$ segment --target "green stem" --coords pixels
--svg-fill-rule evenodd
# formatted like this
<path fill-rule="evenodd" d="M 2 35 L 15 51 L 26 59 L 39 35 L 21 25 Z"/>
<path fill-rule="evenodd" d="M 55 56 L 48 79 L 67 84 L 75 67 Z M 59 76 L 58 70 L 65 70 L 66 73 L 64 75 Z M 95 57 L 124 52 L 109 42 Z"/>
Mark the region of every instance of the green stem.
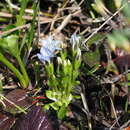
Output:
<path fill-rule="evenodd" d="M 125 112 L 129 111 L 128 110 L 128 97 L 125 103 Z"/>
<path fill-rule="evenodd" d="M 1 52 L 0 54 L 0 61 L 6 65 L 17 77 L 19 79 L 20 83 L 23 87 L 24 88 L 28 87 L 27 86 L 26 81 L 25 81 L 23 76 L 16 67 L 7 60 Z"/>
<path fill-rule="evenodd" d="M 27 72 L 23 63 L 20 56 L 18 56 L 20 55 L 16 56 L 16 58 L 19 64 L 20 68 L 25 80 L 27 86 L 29 83 L 29 78 Z"/>

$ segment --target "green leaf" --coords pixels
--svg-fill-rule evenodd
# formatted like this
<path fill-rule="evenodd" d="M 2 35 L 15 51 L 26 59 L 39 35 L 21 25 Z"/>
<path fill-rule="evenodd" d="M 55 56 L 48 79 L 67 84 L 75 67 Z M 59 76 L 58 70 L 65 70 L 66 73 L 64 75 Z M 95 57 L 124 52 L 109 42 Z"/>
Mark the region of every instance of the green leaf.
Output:
<path fill-rule="evenodd" d="M 16 26 L 19 26 L 25 23 L 25 21 L 22 16 L 24 15 L 25 10 L 27 6 L 28 0 L 22 0 L 21 3 L 21 5 L 20 14 L 16 16 L 17 19 Z"/>
<path fill-rule="evenodd" d="M 106 0 L 108 1 L 104 1 L 106 8 L 109 10 L 113 13 L 116 11 L 116 7 L 120 7 L 119 6 L 119 4 L 120 0 Z M 116 6 L 116 5 L 117 5 L 118 6 Z"/>
<path fill-rule="evenodd" d="M 107 71 L 108 72 L 115 72 L 113 73 L 118 74 L 118 70 L 116 66 L 112 60 L 110 60 L 109 62 L 108 60 Z"/>
<path fill-rule="evenodd" d="M 76 95 L 72 96 L 76 99 L 81 99 L 81 96 Z"/>
<path fill-rule="evenodd" d="M 62 120 L 65 116 L 67 111 L 67 108 L 64 106 L 63 106 L 59 109 L 58 114 L 58 119 Z"/>
<path fill-rule="evenodd" d="M 91 70 L 87 72 L 87 75 L 91 75 L 92 77 L 93 73 L 94 73 L 99 69 L 100 65 L 101 64 L 95 64 L 91 69 Z"/>
<path fill-rule="evenodd" d="M 122 14 L 129 20 L 130 20 L 130 13 L 129 12 L 130 8 L 130 4 L 126 1 L 128 0 L 123 0 L 123 4 L 127 4 L 125 6 L 122 10 Z"/>
<path fill-rule="evenodd" d="M 115 48 L 118 47 L 125 50 L 125 51 L 129 52 L 130 50 L 130 43 L 127 36 L 129 34 L 128 30 L 124 31 L 121 32 L 120 29 L 119 31 L 115 31 L 110 35 L 108 35 L 108 41 L 111 48 L 115 51 Z"/>
<path fill-rule="evenodd" d="M 50 104 L 45 104 L 44 107 L 46 110 L 49 110 L 50 106 Z"/>
<path fill-rule="evenodd" d="M 51 77 L 54 73 L 54 67 L 53 63 L 51 63 L 45 66 L 48 77 Z"/>
<path fill-rule="evenodd" d="M 121 7 L 122 0 L 114 0 L 115 7 L 118 9 Z"/>
<path fill-rule="evenodd" d="M 56 102 L 51 103 L 49 104 L 54 110 L 58 111 L 59 109 L 59 107 Z"/>
<path fill-rule="evenodd" d="M 106 35 L 103 33 L 96 33 L 95 35 L 88 40 L 86 44 L 90 46 L 91 45 L 95 43 L 96 43 L 96 44 L 104 38 L 105 38 Z"/>
<path fill-rule="evenodd" d="M 61 99 L 62 95 L 60 92 L 56 92 L 49 90 L 46 91 L 46 96 L 50 99 L 54 101 L 59 101 L 57 100 Z"/>
<path fill-rule="evenodd" d="M 0 76 L 0 94 L 2 94 L 3 91 L 3 84 L 2 84 L 2 81 Z M 1 75 L 0 75 L 1 76 Z"/>
<path fill-rule="evenodd" d="M 101 0 L 96 0 L 95 3 L 91 4 L 91 5 L 96 12 L 104 16 L 107 16 L 107 13 L 105 5 L 103 1 Z"/>
<path fill-rule="evenodd" d="M 20 82 L 23 88 L 26 88 L 28 84 L 26 84 L 26 81 L 25 81 L 23 76 L 15 66 L 10 62 L 9 61 L 1 52 L 0 55 L 0 62 L 2 62 L 4 64 L 16 75 Z"/>
<path fill-rule="evenodd" d="M 78 71 L 73 71 L 73 80 L 74 80 L 78 77 L 79 73 Z"/>
<path fill-rule="evenodd" d="M 75 60 L 74 64 L 74 68 L 77 72 L 81 64 L 81 60 Z"/>
<path fill-rule="evenodd" d="M 67 51 L 62 52 L 62 50 L 60 53 L 62 61 L 64 61 L 66 59 L 67 55 Z"/>
<path fill-rule="evenodd" d="M 87 52 L 84 54 L 83 55 L 83 61 L 91 67 L 93 67 L 95 65 L 100 63 L 100 52 L 98 47 L 95 51 Z"/>
<path fill-rule="evenodd" d="M 3 31 L 7 31 L 16 27 L 14 24 L 10 24 L 6 26 L 3 30 Z M 12 34 L 14 35 L 18 35 L 18 30 L 17 30 L 15 31 L 14 31 L 10 33 L 6 34 L 6 36 L 10 34 L 12 35 Z"/>
<path fill-rule="evenodd" d="M 49 87 L 50 86 L 52 90 L 57 91 L 57 87 L 58 83 L 56 78 L 54 74 L 52 75 L 51 76 L 48 81 L 47 83 Z"/>
<path fill-rule="evenodd" d="M 28 49 L 30 49 L 34 38 L 35 32 L 35 28 L 36 18 L 38 14 L 39 8 L 39 3 L 37 3 L 37 0 L 33 3 L 33 11 L 34 11 L 33 15 L 33 19 L 31 25 L 31 26 L 28 33 L 28 42 L 27 43 Z"/>
<path fill-rule="evenodd" d="M 19 54 L 18 43 L 18 36 L 16 35 L 10 35 L 6 37 L 1 40 L 0 41 L 0 49 L 1 47 L 3 51 L 4 49 L 4 51 L 9 53 L 15 57 Z"/>

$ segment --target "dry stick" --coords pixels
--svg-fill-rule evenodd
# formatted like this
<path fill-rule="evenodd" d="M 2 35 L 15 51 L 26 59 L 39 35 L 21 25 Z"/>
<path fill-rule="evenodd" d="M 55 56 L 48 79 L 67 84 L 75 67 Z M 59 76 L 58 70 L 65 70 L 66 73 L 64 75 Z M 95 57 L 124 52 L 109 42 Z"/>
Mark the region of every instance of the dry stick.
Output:
<path fill-rule="evenodd" d="M 0 39 L 7 34 L 15 31 L 18 30 L 26 28 L 29 28 L 31 24 L 24 24 L 26 25 L 22 25 L 17 27 L 4 32 L 0 34 Z M 45 19 L 42 21 L 40 21 L 40 25 L 43 24 L 52 22 L 52 19 Z M 61 17 L 57 19 L 55 20 L 57 21 L 63 19 L 65 17 Z"/>
<path fill-rule="evenodd" d="M 81 6 L 83 4 L 84 0 L 80 0 L 82 1 L 77 5 Z"/>
<path fill-rule="evenodd" d="M 113 101 L 114 103 L 115 93 L 115 84 L 111 84 L 111 117 L 117 119 L 117 115 L 115 109 L 114 104 Z M 107 55 L 108 63 L 111 61 L 112 61 L 111 53 L 109 48 L 107 44 L 104 44 L 106 55 Z M 108 71 L 109 70 L 105 71 L 108 72 Z"/>
<path fill-rule="evenodd" d="M 55 15 L 51 24 L 50 30 L 52 31 L 54 29 L 54 25 L 56 20 L 60 15 L 61 10 L 59 9 L 58 8 L 58 13 Z M 63 4 L 61 8 L 62 9 L 64 9 L 67 4 L 68 4 L 69 0 L 66 0 Z"/>
<path fill-rule="evenodd" d="M 0 12 L 0 17 L 11 18 L 13 17 L 13 15 L 5 12 Z"/>
<path fill-rule="evenodd" d="M 1 38 L 1 37 L 7 34 L 15 31 L 18 30 L 26 28 L 29 28 L 31 24 L 24 24 L 26 25 L 22 25 L 17 27 L 4 32 L 0 34 L 0 40 Z M 47 23 L 52 22 L 52 19 L 50 18 L 42 17 L 38 18 L 37 16 L 36 20 L 40 19 L 39 20 L 41 21 L 40 24 L 44 24 Z M 0 17 L 12 18 L 13 16 L 13 15 L 8 13 L 0 12 Z M 23 16 L 23 19 L 30 20 L 34 19 L 33 18 L 32 16 Z M 58 18 L 58 20 L 59 20 L 59 19 Z"/>
<path fill-rule="evenodd" d="M 0 17 L 11 18 L 13 17 L 13 15 L 5 12 L 0 12 Z M 48 18 L 43 16 L 40 16 L 39 20 L 42 21 L 52 21 L 52 18 Z M 23 19 L 28 20 L 32 20 L 33 18 L 33 16 L 29 16 L 25 15 L 24 14 Z M 36 20 L 38 20 L 38 17 L 36 17 Z"/>
<path fill-rule="evenodd" d="M 87 28 L 79 34 L 83 35 L 90 30 L 90 27 L 87 27 Z"/>
<path fill-rule="evenodd" d="M 25 109 L 22 108 L 7 98 L 1 94 L 0 93 L 0 97 L 4 99 L 8 102 L 13 105 L 19 110 L 25 114 L 27 114 L 27 111 L 26 113 Z"/>
<path fill-rule="evenodd" d="M 56 29 L 57 31 L 58 32 L 59 32 L 67 25 L 70 20 L 72 16 L 76 15 L 80 12 L 82 11 L 80 10 L 79 10 L 74 13 L 69 15 L 65 18 L 66 17 L 61 17 L 54 20 L 50 18 L 42 17 L 38 18 L 38 17 L 35 19 L 40 20 L 40 24 L 39 22 L 40 26 L 42 24 L 49 23 L 54 21 L 58 21 L 59 20 L 64 19 L 64 20 L 61 25 L 61 26 Z M 0 39 L 5 35 L 9 33 L 14 32 L 14 31 L 26 28 L 29 28 L 30 26 L 30 24 L 24 24 L 26 25 L 22 25 L 18 27 L 11 29 L 0 34 Z M 9 17 L 10 18 L 14 16 L 11 14 L 0 12 L 0 16 L 5 17 Z M 23 16 L 24 19 L 32 20 L 32 16 Z"/>
<path fill-rule="evenodd" d="M 81 96 L 84 108 L 87 114 L 88 122 L 88 129 L 91 130 L 92 130 L 91 117 L 90 116 L 88 106 L 84 95 L 81 91 L 81 95 L 80 93 Z"/>
<path fill-rule="evenodd" d="M 120 127 L 120 130 L 124 130 L 122 129 L 128 126 L 129 124 L 130 126 L 130 119 Z"/>
<path fill-rule="evenodd" d="M 56 33 L 56 34 L 61 32 L 62 29 L 68 24 L 72 17 L 72 16 L 77 15 L 77 13 L 81 12 L 81 10 L 79 10 L 77 11 L 72 14 L 70 14 L 64 18 L 64 19 L 60 26 L 56 29 L 55 29 L 54 33 Z"/>
<path fill-rule="evenodd" d="M 110 78 L 105 78 L 101 79 L 100 84 L 109 84 L 107 83 L 111 84 L 115 84 L 114 83 L 119 81 L 122 77 L 122 75 L 128 74 L 130 71 L 130 69 L 128 70 L 125 72 L 124 72 L 121 74 L 117 76 L 114 76 Z"/>
<path fill-rule="evenodd" d="M 115 121 L 111 126 L 109 129 L 110 130 L 115 126 L 117 122 L 121 117 L 122 116 L 118 117 Z"/>
<path fill-rule="evenodd" d="M 114 105 L 115 91 L 115 84 L 111 84 L 111 117 L 117 119 L 117 116 L 116 111 Z"/>
<path fill-rule="evenodd" d="M 24 24 L 26 25 L 22 25 L 18 27 L 11 29 L 0 34 L 0 39 L 5 35 L 9 33 L 14 32 L 14 31 L 26 28 L 29 28 L 30 26 L 30 24 Z"/>
<path fill-rule="evenodd" d="M 6 89 L 15 89 L 19 86 L 15 85 L 5 85 L 1 88 Z"/>
<path fill-rule="evenodd" d="M 93 115 L 90 113 L 89 115 L 95 120 L 99 122 L 105 126 L 107 127 L 111 127 L 111 126 L 107 121 L 103 120 L 102 120 L 97 116 Z M 87 116 L 88 114 L 88 113 L 83 107 L 82 110 Z"/>
<path fill-rule="evenodd" d="M 79 7 L 65 7 L 67 8 L 60 9 L 60 11 L 71 10 L 71 11 L 78 10 L 81 8 Z"/>
<path fill-rule="evenodd" d="M 6 0 L 7 4 L 8 3 L 10 7 L 19 11 L 21 10 L 21 8 L 13 4 L 10 0 Z M 25 9 L 25 13 L 28 13 L 33 14 L 34 13 L 33 9 Z M 44 13 L 40 12 L 39 11 L 40 15 L 41 15 Z"/>
<path fill-rule="evenodd" d="M 61 24 L 55 31 L 57 33 L 61 32 L 61 31 L 69 22 L 71 20 L 72 14 L 69 14 L 63 21 Z"/>
<path fill-rule="evenodd" d="M 96 33 L 102 29 L 103 26 L 104 28 L 104 24 L 105 25 L 115 16 L 127 5 L 127 2 L 121 7 L 110 17 L 97 29 L 87 38 L 83 41 L 82 45 L 86 46 L 87 47 L 85 44 L 89 39 L 93 37 Z"/>
<path fill-rule="evenodd" d="M 120 125 L 118 121 L 118 118 L 116 113 L 116 111 L 114 106 L 114 104 L 112 99 L 112 96 L 106 91 L 107 94 L 107 93 L 110 99 L 110 102 L 111 102 L 111 109 L 114 109 L 112 110 L 116 120 L 117 125 L 120 127 Z M 106 89 L 105 89 L 106 90 Z"/>
<path fill-rule="evenodd" d="M 89 130 L 92 130 L 91 116 L 90 116 L 89 108 L 88 108 L 88 105 L 83 90 L 81 92 L 80 95 L 81 95 L 82 102 L 85 110 L 85 109 L 87 116 L 88 119 L 88 128 Z M 84 87 L 84 86 L 83 86 Z M 84 88 L 83 89 L 84 89 Z"/>

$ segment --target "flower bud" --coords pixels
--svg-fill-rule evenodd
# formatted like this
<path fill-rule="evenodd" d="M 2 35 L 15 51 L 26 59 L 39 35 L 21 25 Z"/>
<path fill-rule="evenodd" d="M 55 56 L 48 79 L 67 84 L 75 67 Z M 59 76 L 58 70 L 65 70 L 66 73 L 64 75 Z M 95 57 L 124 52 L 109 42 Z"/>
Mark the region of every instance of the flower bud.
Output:
<path fill-rule="evenodd" d="M 59 57 L 57 57 L 58 64 L 62 64 L 62 59 Z"/>

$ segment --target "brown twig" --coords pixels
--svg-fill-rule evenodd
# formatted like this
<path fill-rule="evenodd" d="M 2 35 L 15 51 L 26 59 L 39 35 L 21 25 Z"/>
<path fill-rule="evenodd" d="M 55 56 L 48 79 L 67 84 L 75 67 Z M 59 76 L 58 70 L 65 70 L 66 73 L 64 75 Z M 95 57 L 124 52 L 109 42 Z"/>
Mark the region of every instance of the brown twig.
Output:
<path fill-rule="evenodd" d="M 20 11 L 21 9 L 21 8 L 14 4 L 9 0 L 6 0 L 6 1 L 9 5 L 10 7 L 16 10 Z M 25 13 L 28 13 L 33 14 L 34 12 L 34 10 L 32 9 L 25 9 Z M 40 15 L 44 14 L 41 12 L 40 12 L 39 11 Z"/>
<path fill-rule="evenodd" d="M 88 129 L 91 130 L 92 130 L 92 125 L 91 118 L 88 105 L 86 100 L 84 92 L 85 90 L 84 91 L 84 86 L 81 88 L 83 89 L 80 93 L 82 101 L 84 108 L 85 111 L 87 115 L 88 120 L 87 124 L 88 122 Z"/>
<path fill-rule="evenodd" d="M 67 4 L 68 4 L 69 0 L 65 0 L 65 1 L 61 7 L 61 8 L 58 9 L 58 12 L 54 17 L 50 27 L 50 31 L 52 31 L 54 29 L 54 25 L 56 20 L 60 15 L 62 9 L 64 9 Z"/>
<path fill-rule="evenodd" d="M 15 17 L 11 14 L 6 12 L 0 12 L 0 17 L 9 18 Z M 44 21 L 48 22 L 52 21 L 52 18 L 48 18 L 43 16 L 40 16 L 39 19 L 40 21 Z M 23 19 L 28 20 L 32 20 L 33 18 L 33 16 L 29 16 L 25 15 L 24 14 Z M 38 20 L 38 17 L 36 17 L 36 20 Z"/>
<path fill-rule="evenodd" d="M 127 2 L 122 6 L 111 16 L 98 28 L 87 38 L 83 41 L 82 45 L 85 46 L 87 45 L 85 45 L 87 41 L 91 38 L 99 31 L 113 18 L 115 16 L 127 5 Z"/>
<path fill-rule="evenodd" d="M 9 30 L 1 33 L 0 35 L 0 39 L 7 34 L 15 31 L 18 30 L 26 28 L 29 28 L 31 24 L 24 24 L 26 25 L 22 25 L 15 28 Z M 52 19 L 45 18 L 45 20 L 43 17 L 42 21 L 40 18 L 42 17 L 39 18 L 41 20 L 39 24 L 41 25 L 42 24 L 48 23 L 52 22 Z M 57 21 L 63 19 L 65 17 L 61 17 L 57 19 L 55 20 Z M 38 20 L 38 18 L 36 19 Z"/>

